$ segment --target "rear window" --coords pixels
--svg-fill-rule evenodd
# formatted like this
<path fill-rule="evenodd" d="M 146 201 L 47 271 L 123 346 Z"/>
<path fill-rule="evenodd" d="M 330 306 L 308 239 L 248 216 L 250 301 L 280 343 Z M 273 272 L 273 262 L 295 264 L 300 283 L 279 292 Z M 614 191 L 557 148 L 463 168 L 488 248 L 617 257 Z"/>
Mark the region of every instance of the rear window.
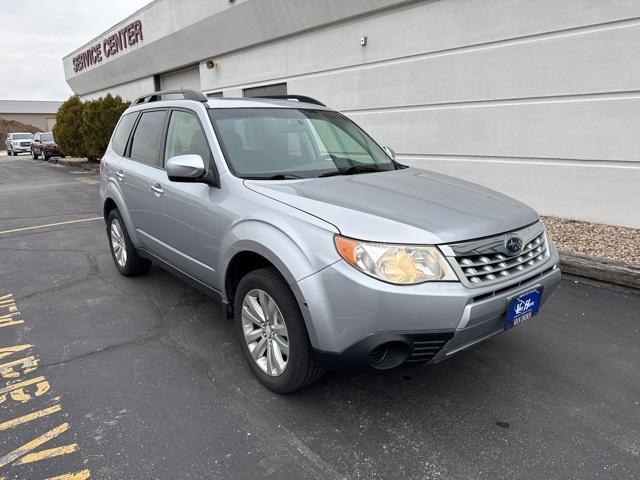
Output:
<path fill-rule="evenodd" d="M 142 113 L 133 136 L 130 155 L 131 159 L 153 166 L 160 166 L 159 157 L 159 148 L 161 141 L 166 111 L 159 111 L 149 111 Z"/>
<path fill-rule="evenodd" d="M 118 125 L 112 139 L 112 148 L 119 156 L 124 156 L 127 142 L 136 118 L 137 118 L 137 113 L 131 113 L 123 116 Z"/>

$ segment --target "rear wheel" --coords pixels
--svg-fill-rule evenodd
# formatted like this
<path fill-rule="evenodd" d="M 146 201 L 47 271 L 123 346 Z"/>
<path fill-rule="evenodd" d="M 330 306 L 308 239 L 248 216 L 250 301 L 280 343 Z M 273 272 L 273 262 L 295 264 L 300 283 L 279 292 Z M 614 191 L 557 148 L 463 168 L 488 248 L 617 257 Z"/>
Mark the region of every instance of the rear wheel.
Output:
<path fill-rule="evenodd" d="M 115 209 L 109 213 L 107 224 L 107 231 L 112 257 L 116 266 L 122 275 L 127 276 L 137 276 L 148 272 L 151 266 L 151 261 L 139 255 L 132 243 L 119 210 Z"/>
<path fill-rule="evenodd" d="M 39 155 L 35 153 L 35 152 L 32 147 L 31 152 L 32 156 L 32 160 L 33 158 L 34 160 L 38 159 Z"/>
<path fill-rule="evenodd" d="M 278 393 L 291 393 L 315 381 L 322 376 L 324 370 L 315 359 L 306 328 L 299 306 L 292 291 L 274 268 L 263 268 L 249 273 L 239 283 L 235 297 L 235 327 L 245 359 L 255 376 L 269 389 Z"/>

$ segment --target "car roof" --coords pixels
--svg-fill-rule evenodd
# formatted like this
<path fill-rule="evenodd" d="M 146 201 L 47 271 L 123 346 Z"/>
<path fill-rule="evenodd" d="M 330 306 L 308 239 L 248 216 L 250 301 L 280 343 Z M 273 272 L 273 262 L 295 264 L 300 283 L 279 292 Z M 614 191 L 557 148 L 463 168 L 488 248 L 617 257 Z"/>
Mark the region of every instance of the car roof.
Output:
<path fill-rule="evenodd" d="M 327 110 L 331 110 L 330 108 L 316 104 L 293 100 L 289 100 L 262 98 L 244 98 L 219 97 L 215 98 L 209 98 L 207 103 L 209 107 L 214 109 L 237 108 L 281 108 L 298 109 L 302 108 L 306 109 Z"/>
<path fill-rule="evenodd" d="M 330 108 L 316 104 L 302 102 L 295 100 L 288 100 L 261 98 L 242 98 L 220 97 L 208 98 L 206 103 L 187 99 L 169 99 L 136 104 L 130 107 L 126 113 L 155 108 L 161 108 L 200 105 L 212 109 L 263 108 L 302 109 L 324 110 L 333 111 Z"/>

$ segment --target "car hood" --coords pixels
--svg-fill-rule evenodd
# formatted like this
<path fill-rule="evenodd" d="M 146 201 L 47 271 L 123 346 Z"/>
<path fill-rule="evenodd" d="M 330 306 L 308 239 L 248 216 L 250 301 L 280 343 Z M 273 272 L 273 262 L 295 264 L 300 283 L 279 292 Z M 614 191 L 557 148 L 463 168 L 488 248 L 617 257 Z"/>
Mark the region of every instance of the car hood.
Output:
<path fill-rule="evenodd" d="M 514 199 L 487 188 L 459 179 L 416 168 L 407 168 L 388 172 L 287 181 L 266 181 L 246 180 L 245 185 L 254 191 L 320 218 L 334 225 L 343 235 L 357 239 L 393 243 L 442 244 L 490 236 L 517 229 L 538 221 L 538 214 L 529 207 Z"/>

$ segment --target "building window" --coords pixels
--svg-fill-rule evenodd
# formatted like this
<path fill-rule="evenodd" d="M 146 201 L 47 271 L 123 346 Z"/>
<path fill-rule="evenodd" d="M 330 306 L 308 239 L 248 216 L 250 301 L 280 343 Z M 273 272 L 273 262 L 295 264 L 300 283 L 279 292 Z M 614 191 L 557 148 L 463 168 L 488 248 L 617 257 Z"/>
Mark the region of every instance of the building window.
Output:
<path fill-rule="evenodd" d="M 249 98 L 261 97 L 268 96 L 276 96 L 287 95 L 287 83 L 282 83 L 280 84 L 268 85 L 259 87 L 249 88 L 243 90 L 243 96 Z"/>
<path fill-rule="evenodd" d="M 219 98 L 224 96 L 223 93 L 224 92 L 210 92 L 212 93 L 208 93 L 205 95 L 209 98 Z"/>

